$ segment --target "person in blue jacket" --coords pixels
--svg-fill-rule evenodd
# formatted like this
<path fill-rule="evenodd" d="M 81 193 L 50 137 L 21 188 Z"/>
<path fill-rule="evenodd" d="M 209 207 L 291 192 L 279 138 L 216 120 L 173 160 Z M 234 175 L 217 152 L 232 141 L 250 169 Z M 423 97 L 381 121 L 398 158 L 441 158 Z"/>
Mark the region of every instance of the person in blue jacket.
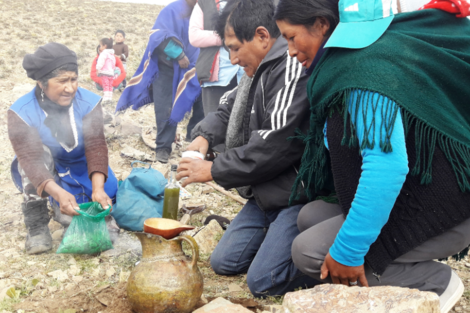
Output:
<path fill-rule="evenodd" d="M 37 82 L 36 87 L 30 92 L 18 99 L 8 110 L 8 129 L 9 137 L 16 155 L 11 167 L 12 177 L 17 187 L 24 195 L 22 209 L 28 233 L 25 246 L 28 254 L 41 253 L 52 249 L 52 239 L 48 229 L 49 213 L 47 202 L 48 196 L 54 211 L 54 219 L 66 227 L 70 224 L 71 216 L 77 215 L 78 204 L 91 201 L 99 202 L 104 209 L 113 203 L 117 190 L 117 179 L 108 165 L 108 152 L 103 129 L 103 119 L 100 96 L 78 86 L 78 67 L 76 53 L 59 43 L 49 43 L 38 48 L 35 53 L 26 55 L 22 63 L 28 76 Z M 113 240 L 120 230 L 109 216 L 107 223 Z"/>
<path fill-rule="evenodd" d="M 310 103 L 311 121 L 309 132 L 303 137 L 306 147 L 292 197 L 297 197 L 300 185 L 312 193 L 333 177 L 338 205 L 311 197 L 312 202 L 302 208 L 297 221 L 300 233 L 292 244 L 292 258 L 295 265 L 304 273 L 323 282 L 353 286 L 398 286 L 433 292 L 439 296 L 441 312 L 448 313 L 462 295 L 464 287 L 460 278 L 449 266 L 436 260 L 454 255 L 458 258 L 468 254 L 470 235 L 470 113 L 468 107 L 470 76 L 470 21 L 464 17 L 469 14 L 469 5 L 464 1 L 438 9 L 427 9 L 393 15 L 390 1 L 322 0 L 280 0 L 275 17 L 282 33 L 289 43 L 289 53 L 305 65 L 311 75 L 307 88 Z"/>

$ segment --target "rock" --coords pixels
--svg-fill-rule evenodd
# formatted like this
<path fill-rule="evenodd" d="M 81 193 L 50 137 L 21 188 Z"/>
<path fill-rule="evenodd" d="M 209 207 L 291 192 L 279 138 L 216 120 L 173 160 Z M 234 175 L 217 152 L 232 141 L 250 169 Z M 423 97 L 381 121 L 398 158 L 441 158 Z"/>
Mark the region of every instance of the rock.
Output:
<path fill-rule="evenodd" d="M 51 233 L 53 233 L 58 230 L 63 229 L 63 226 L 59 223 L 55 221 L 52 218 L 48 225 L 49 229 L 50 229 Z"/>
<path fill-rule="evenodd" d="M 269 306 L 265 306 L 264 309 L 265 311 L 263 312 L 274 313 L 284 313 L 284 307 L 280 305 L 271 305 Z"/>
<path fill-rule="evenodd" d="M 79 274 L 80 274 L 81 270 L 78 266 L 74 265 L 72 265 L 68 271 L 68 272 L 71 276 L 75 276 Z"/>
<path fill-rule="evenodd" d="M 138 135 L 140 136 L 142 131 L 141 127 L 134 125 L 128 122 L 125 122 L 118 127 L 118 132 L 122 137 L 126 137 L 131 136 Z"/>
<path fill-rule="evenodd" d="M 112 267 L 110 267 L 106 272 L 106 276 L 109 277 L 113 276 L 116 272 L 114 268 Z"/>
<path fill-rule="evenodd" d="M 127 145 L 124 145 L 124 149 L 121 150 L 121 155 L 135 160 L 146 161 L 154 161 L 154 157 L 142 151 L 133 148 Z"/>
<path fill-rule="evenodd" d="M 211 222 L 194 236 L 194 238 L 198 244 L 200 253 L 205 254 L 211 254 L 217 245 L 224 232 L 222 228 L 215 219 L 211 221 Z"/>
<path fill-rule="evenodd" d="M 229 301 L 219 297 L 211 302 L 200 308 L 194 311 L 193 313 L 250 313 L 253 312 L 249 310 L 238 304 L 234 304 Z"/>
<path fill-rule="evenodd" d="M 130 272 L 126 271 L 121 271 L 119 277 L 119 282 L 127 282 L 128 279 L 130 275 Z"/>
<path fill-rule="evenodd" d="M 64 233 L 64 229 L 60 229 L 53 232 L 51 236 L 52 236 L 53 241 L 61 241 L 62 239 L 62 237 Z"/>
<path fill-rule="evenodd" d="M 80 283 L 83 279 L 83 277 L 81 276 L 76 276 L 72 277 L 72 280 L 77 283 Z"/>
<path fill-rule="evenodd" d="M 439 297 L 434 293 L 428 292 L 424 292 L 414 289 L 386 286 L 368 288 L 364 287 L 349 287 L 342 285 L 337 285 L 325 284 L 316 286 L 312 289 L 303 290 L 286 294 L 283 301 L 283 306 L 285 309 L 285 313 L 301 313 L 306 312 L 327 313 L 331 312 L 342 313 L 356 312 L 393 313 L 405 312 L 410 313 L 440 313 Z"/>
<path fill-rule="evenodd" d="M 68 279 L 68 277 L 67 273 L 61 270 L 57 270 L 52 272 L 47 273 L 47 275 L 56 279 L 60 282 L 63 282 Z"/>
<path fill-rule="evenodd" d="M 233 283 L 231 284 L 229 284 L 228 289 L 229 287 L 229 292 L 240 292 L 244 290 L 238 285 Z"/>
<path fill-rule="evenodd" d="M 104 129 L 105 135 L 113 135 L 115 132 L 115 128 L 111 125 L 104 125 Z"/>

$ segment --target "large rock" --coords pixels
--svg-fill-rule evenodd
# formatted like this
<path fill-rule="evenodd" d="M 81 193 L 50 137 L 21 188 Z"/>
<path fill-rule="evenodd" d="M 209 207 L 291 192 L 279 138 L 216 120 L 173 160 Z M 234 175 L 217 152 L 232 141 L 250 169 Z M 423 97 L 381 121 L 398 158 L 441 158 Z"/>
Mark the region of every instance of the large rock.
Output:
<path fill-rule="evenodd" d="M 234 304 L 229 301 L 219 297 L 202 307 L 192 312 L 195 313 L 251 313 L 253 312 L 249 310 L 238 304 Z"/>
<path fill-rule="evenodd" d="M 198 244 L 200 253 L 205 254 L 211 254 L 217 245 L 222 236 L 224 232 L 222 228 L 216 220 L 211 220 L 209 224 L 207 225 L 200 231 L 194 236 L 194 238 Z"/>
<path fill-rule="evenodd" d="M 335 285 L 325 284 L 316 286 L 312 289 L 303 290 L 286 294 L 283 301 L 283 305 L 285 309 L 285 313 L 305 313 L 309 312 L 322 313 L 356 313 L 363 312 L 386 313 L 440 313 L 439 297 L 435 293 L 427 292 L 422 292 L 416 289 L 385 286 L 368 288 L 364 287 L 349 287 L 342 285 Z"/>
<path fill-rule="evenodd" d="M 121 155 L 135 160 L 146 161 L 154 161 L 154 157 L 142 151 L 133 148 L 127 145 L 124 145 L 124 148 L 120 151 Z"/>

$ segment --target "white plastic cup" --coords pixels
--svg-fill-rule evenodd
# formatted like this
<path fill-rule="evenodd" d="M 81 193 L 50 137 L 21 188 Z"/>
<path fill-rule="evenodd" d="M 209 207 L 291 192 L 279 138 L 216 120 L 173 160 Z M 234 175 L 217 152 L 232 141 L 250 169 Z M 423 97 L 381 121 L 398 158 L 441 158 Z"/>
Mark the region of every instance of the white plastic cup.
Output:
<path fill-rule="evenodd" d="M 205 158 L 205 156 L 201 153 L 198 151 L 186 151 L 182 153 L 182 157 L 184 158 L 188 158 L 204 160 Z"/>

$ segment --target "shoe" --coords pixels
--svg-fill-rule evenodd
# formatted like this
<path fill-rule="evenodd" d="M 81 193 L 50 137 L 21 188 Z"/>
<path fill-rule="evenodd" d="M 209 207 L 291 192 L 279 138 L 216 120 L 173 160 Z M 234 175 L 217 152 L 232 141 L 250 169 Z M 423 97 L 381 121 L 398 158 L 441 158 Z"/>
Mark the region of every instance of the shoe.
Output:
<path fill-rule="evenodd" d="M 52 250 L 52 238 L 48 226 L 50 220 L 48 207 L 47 206 L 47 199 L 42 199 L 40 200 L 30 200 L 22 203 L 21 205 L 24 217 L 24 221 L 27 229 L 27 236 L 25 244 L 25 249 L 27 254 L 37 254 Z"/>
<path fill-rule="evenodd" d="M 464 286 L 461 280 L 457 274 L 452 270 L 451 278 L 447 287 L 444 292 L 440 297 L 440 303 L 441 313 L 448 313 L 455 305 L 460 299 L 464 291 Z"/>
<path fill-rule="evenodd" d="M 156 150 L 156 160 L 162 163 L 168 163 L 170 155 L 170 151 L 166 149 L 160 149 Z"/>

